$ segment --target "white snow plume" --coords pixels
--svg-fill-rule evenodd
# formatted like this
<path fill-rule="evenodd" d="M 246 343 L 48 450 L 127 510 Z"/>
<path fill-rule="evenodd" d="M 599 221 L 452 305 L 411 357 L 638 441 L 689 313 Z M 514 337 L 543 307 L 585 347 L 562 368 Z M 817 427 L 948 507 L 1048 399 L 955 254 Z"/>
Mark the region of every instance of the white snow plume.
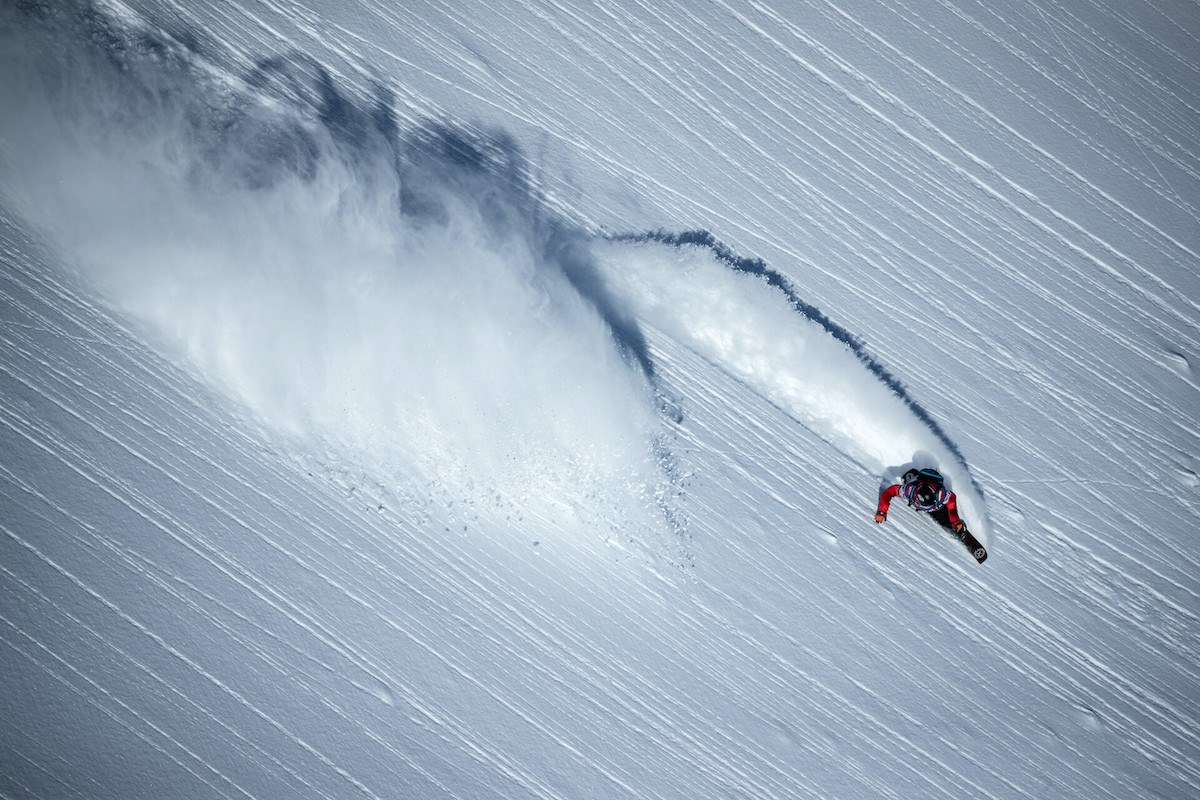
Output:
<path fill-rule="evenodd" d="M 218 70 L 176 42 L 84 7 L 38 19 L 8 10 L 0 56 L 0 134 L 6 202 L 46 233 L 111 302 L 148 324 L 170 350 L 274 429 L 370 471 L 387 483 L 405 479 L 553 507 L 641 503 L 657 477 L 654 439 L 658 423 L 647 377 L 631 342 L 606 321 L 604 305 L 577 285 L 569 260 L 581 258 L 568 233 L 545 219 L 524 182 L 519 153 L 500 138 L 472 137 L 436 124 L 405 135 L 396 129 L 384 92 L 374 98 L 342 88 L 318 65 L 299 57 L 268 60 L 238 78 Z"/>
<path fill-rule="evenodd" d="M 662 233 L 615 237 L 597 259 L 609 286 L 643 323 L 669 334 L 758 392 L 872 472 L 894 480 L 910 467 L 936 467 L 943 472 L 973 530 L 986 540 L 989 528 L 982 494 L 974 484 L 961 454 L 940 428 L 886 371 L 863 353 L 847 333 L 802 304 L 761 262 L 739 260 L 703 232 L 680 236 Z"/>

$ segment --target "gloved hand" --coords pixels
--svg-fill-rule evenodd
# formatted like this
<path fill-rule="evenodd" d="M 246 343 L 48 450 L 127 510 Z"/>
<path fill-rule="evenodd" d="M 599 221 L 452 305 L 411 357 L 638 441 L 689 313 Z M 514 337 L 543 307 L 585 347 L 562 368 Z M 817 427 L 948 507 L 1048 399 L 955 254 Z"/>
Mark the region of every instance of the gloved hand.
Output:
<path fill-rule="evenodd" d="M 885 521 L 887 517 L 886 513 L 881 513 L 875 514 L 874 521 L 877 523 L 881 523 Z"/>
<path fill-rule="evenodd" d="M 957 533 L 961 533 L 965 530 L 966 526 L 961 520 L 957 522 L 953 523 L 952 527 L 953 531 Z"/>

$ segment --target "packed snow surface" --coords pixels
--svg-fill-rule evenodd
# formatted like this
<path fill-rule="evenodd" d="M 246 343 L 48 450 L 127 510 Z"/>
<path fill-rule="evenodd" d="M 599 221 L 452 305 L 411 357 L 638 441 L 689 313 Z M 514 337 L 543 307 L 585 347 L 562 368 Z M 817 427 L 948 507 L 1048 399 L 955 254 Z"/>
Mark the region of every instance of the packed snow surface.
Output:
<path fill-rule="evenodd" d="M 1200 6 L 1172 3 L 839 3 L 356 3 L 352 2 L 0 2 L 0 713 L 0 798 L 302 798 L 1188 798 L 1200 793 L 1200 581 L 1193 551 L 1200 484 Z M 884 526 L 871 523 L 878 491 L 912 466 L 938 467 L 991 556 L 982 567 L 947 533 L 897 504 Z"/>

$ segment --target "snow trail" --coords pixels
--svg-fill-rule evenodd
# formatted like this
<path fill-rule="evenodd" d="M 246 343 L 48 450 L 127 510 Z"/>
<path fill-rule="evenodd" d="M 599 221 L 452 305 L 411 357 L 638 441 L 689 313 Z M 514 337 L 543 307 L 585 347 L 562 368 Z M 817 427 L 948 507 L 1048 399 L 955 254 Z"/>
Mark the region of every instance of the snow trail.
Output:
<path fill-rule="evenodd" d="M 911 467 L 940 469 L 957 496 L 964 517 L 985 545 L 989 532 L 983 497 L 957 447 L 895 377 L 869 355 L 851 334 L 799 299 L 784 278 L 758 261 L 738 258 L 704 232 L 676 235 L 666 233 L 617 236 L 598 259 L 608 281 L 644 324 L 664 332 L 740 379 L 886 482 L 896 480 Z M 911 346 L 933 360 L 942 356 L 940 343 L 914 340 Z"/>
<path fill-rule="evenodd" d="M 523 154 L 506 136 L 429 123 L 406 132 L 398 129 L 391 93 L 376 85 L 368 98 L 342 88 L 321 64 L 299 55 L 261 60 L 246 75 L 231 76 L 151 30 L 95 14 L 64 28 L 31 24 L 24 40 L 7 39 L 5 102 L 20 110 L 2 131 L 19 158 L 9 159 L 10 197 L 118 305 L 155 329 L 165 345 L 268 425 L 333 459 L 347 453 L 382 478 L 415 486 L 442 484 L 523 504 L 571 504 L 562 487 L 597 496 L 595 513 L 632 521 L 654 506 L 664 480 L 653 374 L 639 327 L 649 322 L 646 297 L 662 294 L 657 286 L 609 288 L 638 269 L 595 263 L 616 253 L 557 216 L 531 185 Z M 922 457 L 943 470 L 986 539 L 982 496 L 970 483 L 962 454 L 892 375 L 868 358 L 846 330 L 826 324 L 807 346 L 823 354 L 797 371 L 785 351 L 751 367 L 744 352 L 708 352 L 739 375 L 753 371 L 773 398 L 894 477 Z M 702 309 L 675 286 L 682 336 L 772 339 L 770 325 L 746 329 L 719 308 Z M 45 43 L 90 38 L 108 43 L 103 48 L 73 47 L 67 57 Z M 839 416 L 832 411 L 863 392 L 877 399 Z M 658 280 L 689 284 L 698 276 L 660 273 Z M 725 278 L 709 270 L 701 275 L 711 293 Z M 751 317 L 758 307 L 750 304 L 735 316 Z"/>

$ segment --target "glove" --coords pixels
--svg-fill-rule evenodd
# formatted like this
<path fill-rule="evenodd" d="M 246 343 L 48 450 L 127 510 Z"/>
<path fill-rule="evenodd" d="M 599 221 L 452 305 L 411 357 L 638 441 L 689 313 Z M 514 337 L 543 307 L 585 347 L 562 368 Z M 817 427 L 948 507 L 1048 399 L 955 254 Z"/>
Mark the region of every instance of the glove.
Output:
<path fill-rule="evenodd" d="M 952 528 L 954 532 L 958 533 L 962 533 L 965 529 L 965 524 L 960 521 L 953 523 Z"/>
<path fill-rule="evenodd" d="M 874 520 L 877 523 L 881 523 L 885 521 L 887 517 L 886 513 L 879 512 L 875 515 Z"/>

